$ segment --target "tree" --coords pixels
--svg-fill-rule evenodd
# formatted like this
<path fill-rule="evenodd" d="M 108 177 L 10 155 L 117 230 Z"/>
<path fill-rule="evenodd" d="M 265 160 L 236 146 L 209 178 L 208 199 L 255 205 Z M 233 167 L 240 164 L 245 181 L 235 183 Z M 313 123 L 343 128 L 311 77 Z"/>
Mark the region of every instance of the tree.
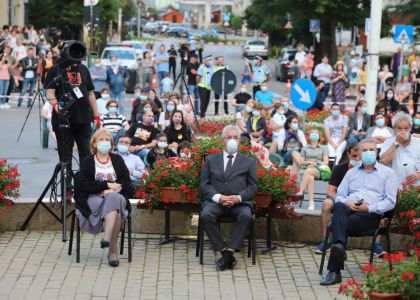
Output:
<path fill-rule="evenodd" d="M 243 18 L 242 17 L 237 15 L 233 15 L 231 19 L 231 27 L 235 29 L 236 30 L 240 30 L 242 26 L 243 22 Z"/>
<path fill-rule="evenodd" d="M 246 18 L 248 25 L 251 29 L 259 29 L 268 33 L 270 45 L 281 45 L 292 40 L 289 36 L 298 38 L 298 42 L 305 42 L 307 45 L 311 38 L 311 33 L 309 33 L 309 19 L 315 18 L 320 19 L 320 25 L 321 29 L 320 38 L 320 42 L 317 48 L 318 53 L 325 53 L 330 57 L 332 62 L 335 62 L 337 58 L 337 52 L 335 34 L 338 23 L 345 28 L 352 26 L 360 26 L 364 24 L 364 19 L 369 16 L 369 11 L 370 1 L 366 0 L 260 0 L 254 2 L 246 11 Z M 287 13 L 290 13 L 293 29 L 287 29 L 284 28 Z"/>

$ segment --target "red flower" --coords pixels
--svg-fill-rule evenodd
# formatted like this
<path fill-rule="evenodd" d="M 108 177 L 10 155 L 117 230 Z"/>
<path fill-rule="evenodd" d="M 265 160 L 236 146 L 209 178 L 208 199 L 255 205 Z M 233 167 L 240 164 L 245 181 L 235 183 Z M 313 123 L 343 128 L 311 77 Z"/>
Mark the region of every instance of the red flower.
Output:
<path fill-rule="evenodd" d="M 179 187 L 179 189 L 185 192 L 186 192 L 187 188 L 188 187 L 184 184 L 181 184 Z"/>
<path fill-rule="evenodd" d="M 161 174 L 162 177 L 166 177 L 170 174 L 166 171 L 162 171 Z"/>
<path fill-rule="evenodd" d="M 156 184 L 155 185 L 152 181 L 149 185 L 149 186 L 151 189 L 155 189 L 157 187 Z"/>
<path fill-rule="evenodd" d="M 401 274 L 401 278 L 404 282 L 407 277 L 409 280 L 413 280 L 414 279 L 414 275 L 413 272 L 405 272 Z"/>
<path fill-rule="evenodd" d="M 420 232 L 416 232 L 413 234 L 413 238 L 416 240 L 419 240 L 420 238 Z"/>
<path fill-rule="evenodd" d="M 367 272 L 372 272 L 372 271 L 376 273 L 378 272 L 378 270 L 376 266 L 372 263 L 368 263 L 370 264 L 365 265 L 362 267 L 362 271 Z"/>

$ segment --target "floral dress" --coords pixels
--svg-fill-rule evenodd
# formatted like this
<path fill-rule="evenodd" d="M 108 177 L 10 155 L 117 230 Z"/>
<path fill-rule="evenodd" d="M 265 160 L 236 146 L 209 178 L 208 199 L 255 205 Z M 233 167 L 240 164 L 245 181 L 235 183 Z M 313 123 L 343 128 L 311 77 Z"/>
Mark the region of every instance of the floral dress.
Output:
<path fill-rule="evenodd" d="M 340 79 L 332 84 L 332 101 L 335 102 L 344 102 L 345 100 L 346 82 L 342 79 Z M 332 80 L 336 78 L 342 74 L 335 71 L 332 76 Z"/>

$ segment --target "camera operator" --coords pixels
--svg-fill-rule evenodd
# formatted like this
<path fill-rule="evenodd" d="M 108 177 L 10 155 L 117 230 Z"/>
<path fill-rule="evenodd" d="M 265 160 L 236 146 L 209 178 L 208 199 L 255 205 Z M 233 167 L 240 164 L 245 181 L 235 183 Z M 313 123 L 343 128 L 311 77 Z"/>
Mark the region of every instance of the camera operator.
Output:
<path fill-rule="evenodd" d="M 181 59 L 181 73 L 183 74 L 185 73 L 189 58 L 190 58 L 190 54 L 189 50 L 188 43 L 180 43 L 180 47 L 178 51 L 179 54 Z"/>
<path fill-rule="evenodd" d="M 61 60 L 49 70 L 44 86 L 47 91 L 47 98 L 49 102 L 53 107 L 52 120 L 53 130 L 57 137 L 57 142 L 60 161 L 66 162 L 71 169 L 72 151 L 75 140 L 76 142 L 79 154 L 79 161 L 90 155 L 91 122 L 95 119 L 97 127 L 100 127 L 100 116 L 97 108 L 96 99 L 94 93 L 94 86 L 88 68 L 80 63 L 86 52 L 84 45 L 79 42 L 69 41 L 65 41 L 61 50 Z M 60 125 L 64 126 L 60 130 Z"/>
<path fill-rule="evenodd" d="M 174 45 L 171 45 L 169 51 L 168 49 L 169 59 L 169 72 L 170 74 L 172 70 L 173 76 L 174 81 L 176 78 L 176 63 L 177 55 L 178 55 Z"/>

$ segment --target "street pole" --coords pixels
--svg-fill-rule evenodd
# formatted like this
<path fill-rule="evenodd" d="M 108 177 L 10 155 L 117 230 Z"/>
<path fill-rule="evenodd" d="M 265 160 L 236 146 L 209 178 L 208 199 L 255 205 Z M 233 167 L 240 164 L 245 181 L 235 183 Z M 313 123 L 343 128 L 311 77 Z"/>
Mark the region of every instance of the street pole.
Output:
<path fill-rule="evenodd" d="M 367 68 L 366 91 L 366 100 L 368 104 L 368 109 L 370 114 L 373 114 L 375 109 L 376 103 L 377 86 L 377 82 L 379 58 L 379 44 L 381 28 L 382 11 L 383 5 L 383 0 L 371 0 L 371 15 L 370 13 L 371 24 L 370 31 L 368 37 L 368 61 Z"/>
<path fill-rule="evenodd" d="M 141 30 L 140 32 L 141 24 L 141 1 L 138 1 L 137 4 L 137 37 L 140 38 L 141 36 Z"/>
<path fill-rule="evenodd" d="M 92 50 L 93 52 L 93 5 L 92 0 L 90 2 L 90 48 L 89 46 L 91 52 Z"/>
<path fill-rule="evenodd" d="M 404 48 L 405 42 L 403 39 L 401 42 L 401 53 L 400 58 L 399 73 L 397 77 L 397 80 L 398 82 L 401 81 L 403 74 L 403 70 L 404 54 Z"/>

